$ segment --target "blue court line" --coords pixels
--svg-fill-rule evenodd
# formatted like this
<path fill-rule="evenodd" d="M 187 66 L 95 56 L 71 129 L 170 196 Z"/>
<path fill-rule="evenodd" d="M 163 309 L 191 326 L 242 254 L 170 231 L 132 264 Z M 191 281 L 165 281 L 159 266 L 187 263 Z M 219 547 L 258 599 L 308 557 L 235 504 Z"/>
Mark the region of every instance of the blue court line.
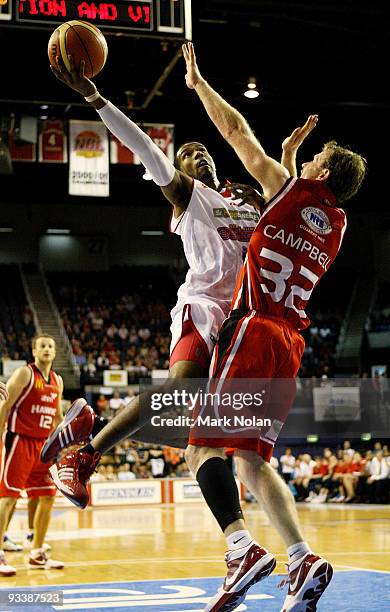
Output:
<path fill-rule="evenodd" d="M 56 591 L 60 590 L 64 592 L 64 605 L 34 605 L 11 607 L 1 603 L 0 612 L 25 610 L 25 612 L 58 612 L 70 610 L 115 612 L 127 610 L 134 612 L 202 612 L 207 601 L 216 591 L 222 583 L 223 578 L 195 578 L 185 579 L 115 582 L 105 582 L 82 584 L 52 585 L 45 587 L 19 587 L 11 590 L 16 593 L 21 590 L 38 592 L 43 591 Z M 348 570 L 340 572 L 336 572 L 331 583 L 318 604 L 318 612 L 390 612 L 390 574 L 373 570 Z M 280 575 L 273 575 L 249 590 L 245 605 L 240 610 L 250 612 L 278 612 L 281 608 L 286 592 L 287 586 L 283 591 L 277 587 L 280 581 Z"/>

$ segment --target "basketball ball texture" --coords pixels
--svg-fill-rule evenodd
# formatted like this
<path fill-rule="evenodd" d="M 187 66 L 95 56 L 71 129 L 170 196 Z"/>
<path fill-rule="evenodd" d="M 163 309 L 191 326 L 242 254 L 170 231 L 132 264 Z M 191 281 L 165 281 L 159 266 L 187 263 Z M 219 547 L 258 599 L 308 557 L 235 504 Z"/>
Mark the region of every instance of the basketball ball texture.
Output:
<path fill-rule="evenodd" d="M 78 71 L 81 59 L 85 60 L 85 76 L 91 78 L 95 76 L 101 71 L 105 64 L 108 52 L 107 44 L 105 38 L 100 30 L 95 26 L 89 23 L 78 20 L 73 20 L 61 24 L 52 34 L 49 40 L 48 47 L 48 53 L 50 64 L 57 68 L 56 57 L 61 57 L 68 71 L 70 68 L 68 55 L 71 55 L 76 69 Z"/>

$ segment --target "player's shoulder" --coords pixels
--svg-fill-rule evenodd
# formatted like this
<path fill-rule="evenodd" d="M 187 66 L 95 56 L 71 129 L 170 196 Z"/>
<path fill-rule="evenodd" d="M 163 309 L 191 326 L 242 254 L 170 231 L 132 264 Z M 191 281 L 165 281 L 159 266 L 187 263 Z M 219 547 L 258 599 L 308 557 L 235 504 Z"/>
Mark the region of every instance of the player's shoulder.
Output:
<path fill-rule="evenodd" d="M 11 379 L 14 384 L 18 384 L 22 386 L 26 386 L 30 381 L 33 374 L 32 368 L 28 365 L 23 365 L 16 369 L 12 374 Z"/>

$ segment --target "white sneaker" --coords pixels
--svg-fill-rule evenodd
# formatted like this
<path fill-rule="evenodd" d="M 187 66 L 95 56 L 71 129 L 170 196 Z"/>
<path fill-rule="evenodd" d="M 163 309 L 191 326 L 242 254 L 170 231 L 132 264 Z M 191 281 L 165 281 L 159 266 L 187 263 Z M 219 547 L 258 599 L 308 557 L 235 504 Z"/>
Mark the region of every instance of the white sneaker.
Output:
<path fill-rule="evenodd" d="M 316 499 L 316 495 L 314 491 L 312 491 L 308 494 L 310 495 L 304 500 L 306 503 L 310 503 L 315 497 Z"/>
<path fill-rule="evenodd" d="M 0 551 L 0 576 L 8 577 L 12 576 L 16 574 L 16 569 L 12 566 L 8 565 L 3 551 Z"/>
<path fill-rule="evenodd" d="M 316 497 L 311 500 L 311 503 L 317 504 L 318 503 L 322 503 L 326 502 L 327 496 L 327 494 L 318 494 Z"/>
<path fill-rule="evenodd" d="M 23 550 L 23 546 L 15 542 L 6 534 L 5 533 L 3 540 L 3 550 L 9 552 L 20 552 Z"/>
<path fill-rule="evenodd" d="M 33 533 L 29 532 L 31 533 L 27 533 L 23 541 L 23 548 L 26 549 L 30 550 L 32 548 L 33 538 Z M 48 552 L 52 549 L 51 545 L 45 542 L 42 547 L 44 551 L 44 552 Z"/>
<path fill-rule="evenodd" d="M 30 554 L 30 556 L 28 564 L 28 568 L 36 570 L 37 569 L 64 569 L 64 563 L 53 559 L 49 558 L 43 550 L 44 549 L 40 549 L 34 556 Z"/>

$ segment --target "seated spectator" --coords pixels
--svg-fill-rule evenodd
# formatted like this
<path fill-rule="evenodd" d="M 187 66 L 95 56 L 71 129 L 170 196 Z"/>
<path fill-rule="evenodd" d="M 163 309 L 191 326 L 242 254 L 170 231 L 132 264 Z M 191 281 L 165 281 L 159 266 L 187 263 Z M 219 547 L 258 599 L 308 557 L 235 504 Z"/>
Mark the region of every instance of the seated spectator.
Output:
<path fill-rule="evenodd" d="M 115 416 L 115 415 L 121 411 L 119 410 L 125 406 L 125 405 L 123 400 L 120 395 L 120 391 L 114 391 L 113 396 L 109 401 L 109 407 L 111 415 L 111 418 Z"/>
<path fill-rule="evenodd" d="M 371 461 L 369 471 L 370 475 L 367 480 L 369 503 L 387 503 L 389 490 L 389 468 L 388 463 L 383 455 L 383 450 L 378 450 Z"/>
<path fill-rule="evenodd" d="M 285 448 L 285 453 L 281 456 L 280 461 L 282 468 L 282 476 L 286 483 L 288 484 L 292 477 L 293 477 L 295 461 L 295 457 L 293 456 L 291 448 Z"/>
<path fill-rule="evenodd" d="M 130 467 L 129 463 L 124 463 L 118 468 L 117 477 L 119 481 L 126 481 L 135 480 L 136 476 L 132 471 Z"/>
<path fill-rule="evenodd" d="M 111 416 L 109 402 L 106 396 L 102 394 L 101 393 L 95 403 L 95 410 L 99 416 L 103 417 L 108 419 Z"/>

